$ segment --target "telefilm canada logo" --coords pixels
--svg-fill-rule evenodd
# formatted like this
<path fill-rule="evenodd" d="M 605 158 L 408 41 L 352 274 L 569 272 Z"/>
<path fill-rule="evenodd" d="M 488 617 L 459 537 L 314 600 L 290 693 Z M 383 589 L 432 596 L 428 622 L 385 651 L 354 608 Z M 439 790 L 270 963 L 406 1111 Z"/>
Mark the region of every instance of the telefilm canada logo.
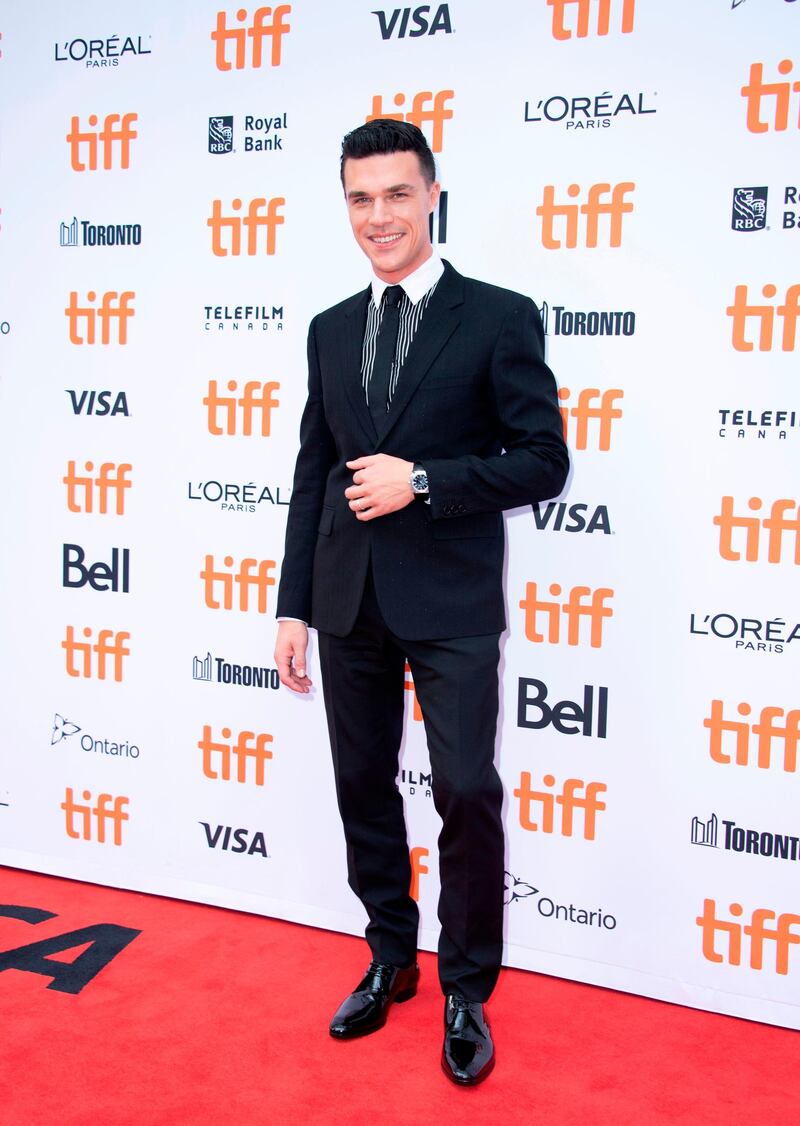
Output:
<path fill-rule="evenodd" d="M 202 323 L 204 332 L 224 332 L 231 333 L 275 330 L 282 331 L 284 327 L 284 306 L 268 302 L 257 303 L 262 299 L 256 298 L 253 304 L 215 304 L 203 306 L 204 317 Z"/>
<path fill-rule="evenodd" d="M 236 663 L 225 658 L 212 656 L 209 650 L 205 656 L 193 656 L 192 671 L 192 680 L 209 683 L 216 683 L 277 691 L 280 687 L 279 672 L 274 668 Z"/>
<path fill-rule="evenodd" d="M 123 36 L 115 35 L 107 38 L 85 38 L 79 37 L 54 43 L 54 61 L 59 62 L 73 62 L 82 63 L 86 68 L 97 69 L 118 67 L 120 62 L 132 57 L 139 57 L 151 54 L 152 35 Z"/>
<path fill-rule="evenodd" d="M 432 799 L 432 773 L 429 765 L 426 772 L 409 767 L 403 767 L 399 772 L 397 778 L 398 787 L 405 796 L 417 798 Z"/>
<path fill-rule="evenodd" d="M 504 903 L 508 906 L 529 901 L 534 901 L 539 914 L 542 918 L 574 925 L 595 927 L 609 931 L 617 928 L 617 918 L 602 907 L 587 908 L 570 903 L 559 902 L 549 896 L 542 894 L 538 888 L 506 870 L 504 888 Z"/>
<path fill-rule="evenodd" d="M 286 132 L 288 128 L 288 116 L 286 111 L 272 115 L 245 114 L 240 116 L 240 125 L 243 135 L 243 149 L 244 153 L 283 151 Z M 238 151 L 234 146 L 235 119 L 233 115 L 209 117 L 208 122 L 208 152 L 213 155 L 227 155 Z"/>
<path fill-rule="evenodd" d="M 61 247 L 100 247 L 139 246 L 142 240 L 142 228 L 140 223 L 96 223 L 74 217 L 70 222 L 61 222 L 59 230 L 59 243 Z"/>
<path fill-rule="evenodd" d="M 655 114 L 657 109 L 653 102 L 658 93 L 647 94 L 642 91 L 621 94 L 607 91 L 598 94 L 578 95 L 551 94 L 545 97 L 526 100 L 524 107 L 524 123 L 542 123 L 560 125 L 567 131 L 581 132 L 589 130 L 608 129 L 620 119 L 631 120 L 642 116 Z"/>
<path fill-rule="evenodd" d="M 73 744 L 68 742 L 80 734 L 77 742 L 85 753 L 121 759 L 138 759 L 141 753 L 139 746 L 128 739 L 121 738 L 118 731 L 111 737 L 99 737 L 85 730 L 79 725 L 60 713 L 55 713 L 51 730 L 50 745 L 55 746 L 65 743 L 70 743 L 66 749 L 70 749 Z"/>
<path fill-rule="evenodd" d="M 734 820 L 720 817 L 714 812 L 706 821 L 696 816 L 691 819 L 691 843 L 695 845 L 763 858 L 793 861 L 800 859 L 800 837 L 773 829 L 766 830 L 738 825 Z"/>
<path fill-rule="evenodd" d="M 717 412 L 718 417 L 717 436 L 722 439 L 744 440 L 751 442 L 785 440 L 790 436 L 795 439 L 800 433 L 800 411 L 788 409 L 719 408 Z"/>

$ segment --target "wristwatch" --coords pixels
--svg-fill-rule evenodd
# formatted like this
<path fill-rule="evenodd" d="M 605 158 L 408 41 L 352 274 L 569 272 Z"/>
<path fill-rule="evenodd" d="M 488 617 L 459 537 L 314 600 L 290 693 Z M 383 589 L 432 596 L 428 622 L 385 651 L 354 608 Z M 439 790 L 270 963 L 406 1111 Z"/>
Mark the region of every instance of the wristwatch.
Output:
<path fill-rule="evenodd" d="M 409 480 L 411 488 L 415 495 L 422 496 L 427 496 L 429 492 L 429 488 L 427 472 L 422 465 L 415 462 Z"/>

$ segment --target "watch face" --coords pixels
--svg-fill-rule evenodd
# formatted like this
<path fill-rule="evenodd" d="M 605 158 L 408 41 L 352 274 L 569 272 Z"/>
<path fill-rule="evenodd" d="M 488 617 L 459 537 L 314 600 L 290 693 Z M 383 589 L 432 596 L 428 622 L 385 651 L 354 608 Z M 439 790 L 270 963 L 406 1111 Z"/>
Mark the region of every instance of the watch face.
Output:
<path fill-rule="evenodd" d="M 412 489 L 415 492 L 422 493 L 427 492 L 429 487 L 427 473 L 423 470 L 415 470 L 412 475 L 411 481 Z"/>

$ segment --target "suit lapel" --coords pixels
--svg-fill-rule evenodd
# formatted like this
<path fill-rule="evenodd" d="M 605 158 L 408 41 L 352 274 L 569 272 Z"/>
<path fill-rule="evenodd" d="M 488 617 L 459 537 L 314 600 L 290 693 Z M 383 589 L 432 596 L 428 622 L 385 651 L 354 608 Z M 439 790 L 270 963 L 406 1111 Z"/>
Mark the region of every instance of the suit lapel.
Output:
<path fill-rule="evenodd" d="M 445 261 L 445 269 L 425 311 L 402 368 L 390 409 L 387 413 L 386 422 L 379 436 L 379 446 L 385 441 L 405 409 L 436 358 L 460 322 L 463 299 L 463 278 Z"/>
<path fill-rule="evenodd" d="M 373 445 L 378 437 L 373 420 L 369 411 L 361 380 L 361 360 L 365 328 L 367 303 L 371 296 L 371 286 L 366 291 L 356 295 L 349 301 L 345 310 L 345 324 L 343 344 L 341 355 L 342 365 L 342 381 L 352 409 L 369 438 Z"/>

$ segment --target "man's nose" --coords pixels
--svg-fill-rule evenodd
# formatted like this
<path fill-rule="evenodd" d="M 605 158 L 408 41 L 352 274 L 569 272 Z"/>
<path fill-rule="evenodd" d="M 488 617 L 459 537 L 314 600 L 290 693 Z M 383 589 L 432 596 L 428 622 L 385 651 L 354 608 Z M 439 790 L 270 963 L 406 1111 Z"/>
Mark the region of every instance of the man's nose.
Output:
<path fill-rule="evenodd" d="M 371 219 L 374 224 L 385 225 L 392 221 L 392 210 L 389 202 L 379 198 L 374 201 Z"/>

